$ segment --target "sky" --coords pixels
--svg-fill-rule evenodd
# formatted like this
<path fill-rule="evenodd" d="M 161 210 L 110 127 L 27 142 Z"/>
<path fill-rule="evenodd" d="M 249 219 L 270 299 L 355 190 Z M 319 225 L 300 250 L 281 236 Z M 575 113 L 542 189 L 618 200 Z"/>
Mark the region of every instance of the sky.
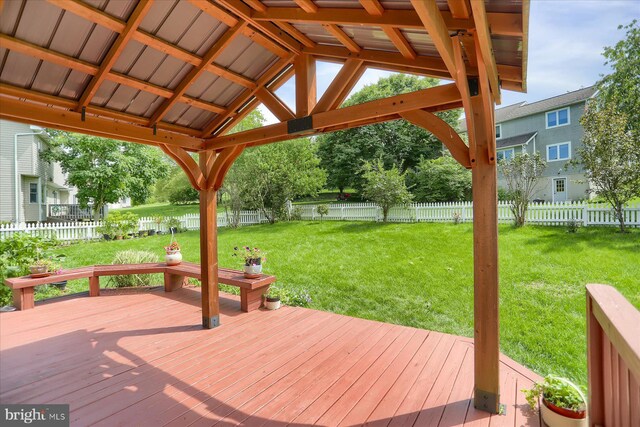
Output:
<path fill-rule="evenodd" d="M 610 68 L 604 65 L 605 60 L 602 54 L 605 46 L 612 46 L 625 37 L 625 31 L 617 29 L 619 25 L 630 23 L 634 18 L 640 20 L 640 0 L 531 0 L 527 78 L 527 93 L 502 91 L 502 107 L 524 101 L 529 103 L 559 95 L 595 84 L 602 74 L 610 73 Z M 340 70 L 340 65 L 320 62 L 317 64 L 318 98 L 324 92 L 334 76 Z M 354 88 L 353 93 L 365 86 L 377 82 L 379 78 L 388 76 L 393 73 L 377 70 L 368 70 Z M 275 93 L 294 110 L 294 79 L 291 79 Z M 276 118 L 265 108 L 260 106 L 269 124 L 277 122 Z"/>

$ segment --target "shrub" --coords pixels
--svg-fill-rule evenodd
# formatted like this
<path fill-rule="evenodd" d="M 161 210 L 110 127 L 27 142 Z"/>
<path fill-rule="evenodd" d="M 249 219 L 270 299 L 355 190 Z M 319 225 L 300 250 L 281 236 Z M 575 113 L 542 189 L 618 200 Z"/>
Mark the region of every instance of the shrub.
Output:
<path fill-rule="evenodd" d="M 286 305 L 292 306 L 296 306 L 307 307 L 312 301 L 309 292 L 305 289 L 293 289 L 285 287 L 282 285 L 275 285 L 270 288 L 268 296 L 276 297 L 274 296 L 280 297 L 281 302 Z"/>
<path fill-rule="evenodd" d="M 170 233 L 172 228 L 174 232 L 175 233 L 183 231 L 185 230 L 182 226 L 182 222 L 176 217 L 168 217 L 164 219 L 164 223 Z"/>
<path fill-rule="evenodd" d="M 296 206 L 291 210 L 290 219 L 292 221 L 297 221 L 302 220 L 303 210 L 304 209 L 300 206 Z"/>
<path fill-rule="evenodd" d="M 575 219 L 572 219 L 567 222 L 567 231 L 570 233 L 575 233 L 577 232 L 579 227 L 580 227 L 580 223 L 579 221 Z"/>
<path fill-rule="evenodd" d="M 139 216 L 132 212 L 116 210 L 109 213 L 102 226 L 98 228 L 98 232 L 112 236 L 124 236 L 130 233 L 137 232 L 139 227 Z"/>
<path fill-rule="evenodd" d="M 157 284 L 161 279 L 159 274 L 134 274 L 130 275 L 121 275 L 111 276 L 107 284 L 117 288 L 124 287 L 149 286 L 155 283 Z M 157 255 L 148 251 L 128 250 L 116 252 L 112 265 L 125 264 L 153 263 L 160 261 Z"/>
<path fill-rule="evenodd" d="M 462 166 L 453 158 L 447 156 L 434 159 L 422 159 L 417 166 L 415 172 L 408 173 L 407 180 L 413 194 L 417 202 L 443 202 L 464 201 L 471 200 L 471 171 L 466 169 Z"/>
<path fill-rule="evenodd" d="M 456 225 L 460 224 L 462 220 L 462 218 L 461 213 L 457 212 L 454 212 L 453 215 L 453 223 Z"/>
<path fill-rule="evenodd" d="M 328 215 L 329 211 L 329 209 L 327 205 L 326 204 L 322 204 L 317 206 L 317 213 L 320 215 L 321 219 L 322 220 L 324 216 Z"/>

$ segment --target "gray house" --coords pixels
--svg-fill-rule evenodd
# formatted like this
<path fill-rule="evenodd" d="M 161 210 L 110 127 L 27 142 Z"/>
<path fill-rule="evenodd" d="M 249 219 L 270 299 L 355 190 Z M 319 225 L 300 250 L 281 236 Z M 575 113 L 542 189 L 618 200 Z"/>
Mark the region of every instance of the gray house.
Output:
<path fill-rule="evenodd" d="M 547 167 L 533 198 L 546 201 L 574 201 L 588 198 L 590 186 L 581 170 L 572 167 L 565 169 L 567 161 L 574 158 L 584 133 L 579 121 L 584 111 L 586 102 L 595 95 L 596 90 L 593 86 L 529 104 L 524 102 L 500 108 L 495 110 L 496 132 L 496 143 L 498 160 L 507 159 L 524 152 L 531 153 L 538 152 L 547 163 Z M 504 180 L 499 176 L 498 187 L 506 187 Z M 461 127 L 466 132 L 466 125 L 463 120 Z"/>
<path fill-rule="evenodd" d="M 21 222 L 42 221 L 46 219 L 48 206 L 54 204 L 70 204 L 75 203 L 75 188 L 70 188 L 65 185 L 65 177 L 59 164 L 43 162 L 38 155 L 48 145 L 48 137 L 41 128 L 4 120 L 0 120 L 0 221 Z"/>

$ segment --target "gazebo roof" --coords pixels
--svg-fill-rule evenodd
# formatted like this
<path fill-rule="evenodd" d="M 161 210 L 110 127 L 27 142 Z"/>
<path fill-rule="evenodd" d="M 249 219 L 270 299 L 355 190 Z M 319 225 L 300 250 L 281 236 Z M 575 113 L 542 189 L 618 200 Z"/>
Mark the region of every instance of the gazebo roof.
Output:
<path fill-rule="evenodd" d="M 86 128 L 88 132 L 138 142 L 176 144 L 195 151 L 204 147 L 203 141 L 223 134 L 261 102 L 283 121 L 313 113 L 297 114 L 273 93 L 296 72 L 294 63 L 301 57 L 344 63 L 329 99 L 320 99 L 324 112 L 338 107 L 367 67 L 452 79 L 455 68 L 446 45 L 450 36 L 460 35 L 467 77 L 478 76 L 477 55 L 488 55 L 474 47 L 473 33 L 487 42 L 495 69 L 494 97 L 499 100 L 499 85 L 506 89 L 525 91 L 527 49 L 528 1 L 489 0 L 485 2 L 405 0 L 215 0 L 140 2 L 134 0 L 4 1 L 0 23 L 0 93 L 3 105 L 2 117 L 71 130 Z M 60 111 L 74 111 L 82 115 L 83 126 L 64 122 L 75 115 L 60 116 Z M 107 129 L 115 121 L 121 126 L 117 131 Z M 486 68 L 492 69 L 491 58 Z"/>

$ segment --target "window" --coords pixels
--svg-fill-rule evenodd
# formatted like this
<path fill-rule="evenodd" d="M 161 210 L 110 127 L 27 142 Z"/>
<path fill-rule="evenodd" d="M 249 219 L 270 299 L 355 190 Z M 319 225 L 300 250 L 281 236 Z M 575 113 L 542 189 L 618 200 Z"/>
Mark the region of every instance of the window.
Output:
<path fill-rule="evenodd" d="M 507 160 L 511 159 L 514 157 L 515 153 L 514 147 L 509 149 L 501 150 L 497 151 L 497 155 L 498 161 Z"/>
<path fill-rule="evenodd" d="M 495 130 L 496 135 L 496 139 L 500 139 L 501 137 L 501 124 L 497 124 Z"/>
<path fill-rule="evenodd" d="M 29 196 L 30 203 L 38 203 L 38 184 L 36 183 L 30 183 L 30 188 L 29 186 L 30 191 Z"/>
<path fill-rule="evenodd" d="M 570 123 L 569 118 L 569 107 L 567 107 L 562 109 L 549 112 L 546 113 L 546 128 L 552 128 L 566 125 Z"/>
<path fill-rule="evenodd" d="M 547 146 L 547 161 L 553 161 L 566 160 L 571 158 L 571 142 L 563 142 L 565 143 L 554 144 Z"/>
<path fill-rule="evenodd" d="M 555 181 L 555 192 L 557 193 L 561 193 L 565 192 L 565 188 L 566 180 L 564 179 L 558 179 L 556 180 Z"/>

